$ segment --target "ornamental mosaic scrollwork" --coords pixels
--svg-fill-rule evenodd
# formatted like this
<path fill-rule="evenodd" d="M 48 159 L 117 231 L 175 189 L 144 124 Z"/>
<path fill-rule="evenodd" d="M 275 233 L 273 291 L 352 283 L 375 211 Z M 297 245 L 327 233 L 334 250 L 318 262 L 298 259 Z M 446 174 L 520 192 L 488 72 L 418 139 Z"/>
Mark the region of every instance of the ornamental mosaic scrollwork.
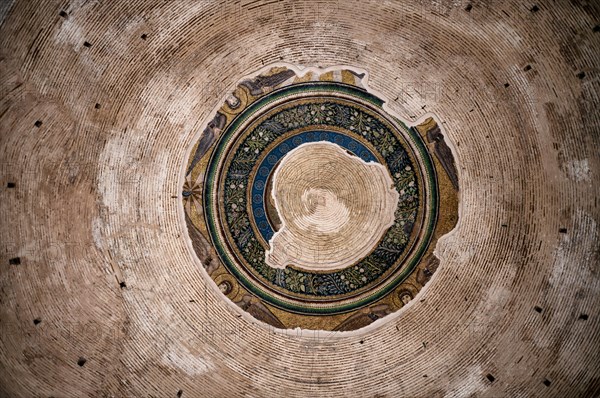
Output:
<path fill-rule="evenodd" d="M 309 69 L 301 72 L 289 65 L 271 68 L 255 77 L 242 81 L 206 125 L 185 166 L 185 180 L 182 195 L 188 228 L 194 249 L 203 264 L 210 264 L 209 275 L 218 285 L 223 294 L 259 320 L 276 326 L 347 330 L 363 326 L 378 317 L 370 314 L 389 314 L 402 307 L 413 295 L 401 292 L 416 291 L 427 281 L 416 276 L 424 273 L 424 258 L 431 259 L 433 245 L 439 237 L 453 228 L 457 220 L 457 179 L 450 148 L 438 138 L 443 136 L 432 118 L 411 129 L 382 109 L 383 101 L 367 91 L 364 74 L 348 69 L 327 70 Z M 366 256 L 350 266 L 330 271 L 312 271 L 291 265 L 282 269 L 269 266 L 264 259 L 270 240 L 280 227 L 279 217 L 273 206 L 271 191 L 273 173 L 288 153 L 303 144 L 325 141 L 336 144 L 350 155 L 385 166 L 399 197 L 394 213 L 394 221 Z"/>

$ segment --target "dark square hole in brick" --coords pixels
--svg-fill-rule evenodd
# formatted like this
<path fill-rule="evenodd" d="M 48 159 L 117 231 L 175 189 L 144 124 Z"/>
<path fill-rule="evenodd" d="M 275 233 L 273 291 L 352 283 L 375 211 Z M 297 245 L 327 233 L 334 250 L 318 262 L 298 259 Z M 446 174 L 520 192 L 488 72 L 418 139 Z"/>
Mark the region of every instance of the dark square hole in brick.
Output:
<path fill-rule="evenodd" d="M 91 43 L 90 43 L 86 41 L 82 44 L 86 47 L 89 48 L 92 46 Z"/>
<path fill-rule="evenodd" d="M 119 283 L 120 288 L 124 289 L 125 288 L 127 287 L 126 282 L 123 281 Z"/>
<path fill-rule="evenodd" d="M 77 364 L 81 367 L 83 367 L 87 361 L 85 358 L 81 357 L 80 356 L 77 362 Z"/>
<path fill-rule="evenodd" d="M 592 28 L 593 32 L 599 32 L 600 30 L 600 25 L 596 25 Z"/>
<path fill-rule="evenodd" d="M 490 382 L 494 382 L 495 381 L 495 377 L 493 375 L 489 374 L 487 374 L 486 377 Z"/>
<path fill-rule="evenodd" d="M 38 128 L 42 126 L 43 122 L 42 124 L 42 121 L 39 120 L 34 123 L 35 127 L 39 127 Z"/>
<path fill-rule="evenodd" d="M 16 186 L 17 185 L 13 182 L 8 182 L 7 184 L 7 188 L 15 188 Z"/>
<path fill-rule="evenodd" d="M 533 5 L 531 9 L 530 10 L 531 12 L 535 12 L 539 11 L 539 7 L 537 5 Z"/>
<path fill-rule="evenodd" d="M 465 8 L 465 11 L 470 12 L 472 9 L 472 4 L 468 4 Z"/>
<path fill-rule="evenodd" d="M 527 65 L 524 67 L 524 71 L 528 71 L 532 69 L 533 68 L 529 65 Z"/>
<path fill-rule="evenodd" d="M 141 37 L 142 40 L 146 40 L 147 38 L 147 34 L 142 34 Z"/>
<path fill-rule="evenodd" d="M 505 83 L 504 86 L 506 88 L 507 88 L 511 85 L 509 83 Z"/>
<path fill-rule="evenodd" d="M 542 312 L 542 308 L 538 306 L 535 306 L 534 309 L 536 312 L 540 313 Z"/>
<path fill-rule="evenodd" d="M 9 264 L 12 265 L 20 265 L 21 263 L 21 261 L 19 257 L 15 257 L 17 258 L 13 258 L 9 259 Z"/>
<path fill-rule="evenodd" d="M 34 325 L 37 325 L 43 321 L 39 318 L 37 318 L 33 320 Z"/>
<path fill-rule="evenodd" d="M 559 233 L 566 234 L 567 232 L 567 228 L 559 228 Z"/>
<path fill-rule="evenodd" d="M 63 10 L 62 9 L 59 13 L 60 16 L 64 18 L 67 18 L 68 14 Z"/>
<path fill-rule="evenodd" d="M 98 103 L 95 104 L 95 109 L 100 109 L 101 107 L 102 106 Z"/>
<path fill-rule="evenodd" d="M 577 78 L 582 79 L 584 79 L 586 75 L 585 76 L 585 72 L 582 71 L 576 74 Z"/>
<path fill-rule="evenodd" d="M 183 390 L 179 390 L 177 393 L 177 397 L 179 398 L 182 397 L 183 393 Z"/>
<path fill-rule="evenodd" d="M 552 384 L 551 383 L 548 379 L 544 379 L 543 384 L 548 387 Z"/>
<path fill-rule="evenodd" d="M 582 314 L 579 316 L 579 320 L 582 320 L 587 321 L 588 319 L 588 315 L 586 314 Z"/>

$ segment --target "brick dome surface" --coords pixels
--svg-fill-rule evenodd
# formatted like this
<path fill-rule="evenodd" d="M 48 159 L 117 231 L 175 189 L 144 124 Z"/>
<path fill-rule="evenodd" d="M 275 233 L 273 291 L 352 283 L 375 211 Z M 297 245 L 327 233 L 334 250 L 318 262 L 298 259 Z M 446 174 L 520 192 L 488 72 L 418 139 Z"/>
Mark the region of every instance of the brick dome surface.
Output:
<path fill-rule="evenodd" d="M 600 204 L 600 97 L 600 7 L 595 1 L 296 1 L 156 1 L 152 0 L 74 1 L 8 0 L 0 8 L 0 396 L 13 397 L 529 397 L 588 397 L 600 395 Z M 415 298 L 398 311 L 352 332 L 276 328 L 261 322 L 223 297 L 191 246 L 181 200 L 182 168 L 199 133 L 230 90 L 244 77 L 277 62 L 324 68 L 342 64 L 369 72 L 369 86 L 387 100 L 387 109 L 414 124 L 433 114 L 453 148 L 460 187 L 457 227 L 436 242 L 437 272 Z"/>

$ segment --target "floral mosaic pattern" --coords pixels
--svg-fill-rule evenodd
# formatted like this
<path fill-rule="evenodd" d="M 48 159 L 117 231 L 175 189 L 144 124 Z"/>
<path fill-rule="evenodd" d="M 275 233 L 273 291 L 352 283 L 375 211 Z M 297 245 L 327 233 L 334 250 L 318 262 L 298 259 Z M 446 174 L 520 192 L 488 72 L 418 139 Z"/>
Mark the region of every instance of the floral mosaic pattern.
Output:
<path fill-rule="evenodd" d="M 267 282 L 293 294 L 314 297 L 340 296 L 350 294 L 374 282 L 399 261 L 407 248 L 420 206 L 418 180 L 413 163 L 399 138 L 380 120 L 359 107 L 336 101 L 304 101 L 279 112 L 260 123 L 243 139 L 226 170 L 222 204 L 228 229 L 238 250 L 251 268 Z M 354 266 L 336 272 L 320 273 L 307 272 L 290 267 L 282 270 L 272 268 L 265 263 L 265 251 L 251 225 L 254 218 L 248 211 L 247 195 L 249 180 L 254 167 L 261 157 L 267 156 L 275 140 L 299 129 L 312 129 L 326 132 L 328 127 L 343 131 L 351 137 L 363 139 L 370 143 L 384 160 L 400 196 L 395 215 L 395 223 L 390 227 L 377 247 L 366 257 Z M 251 201 L 265 200 L 259 195 L 253 195 Z M 292 141 L 295 146 L 301 145 L 303 141 L 299 139 Z"/>
<path fill-rule="evenodd" d="M 198 258 L 217 288 L 232 302 L 258 320 L 278 328 L 297 328 L 324 330 L 357 330 L 401 308 L 429 281 L 439 262 L 432 252 L 438 238 L 452 229 L 458 218 L 458 185 L 454 161 L 440 129 L 433 117 L 411 127 L 383 109 L 384 100 L 369 91 L 365 73 L 344 68 L 296 68 L 290 65 L 274 65 L 243 81 L 223 100 L 222 105 L 207 121 L 185 164 L 185 179 L 182 183 L 182 202 L 191 243 Z M 363 259 L 341 270 L 313 272 L 290 265 L 283 269 L 270 268 L 265 262 L 265 252 L 281 221 L 272 197 L 273 175 L 288 152 L 305 143 L 329 141 L 367 162 L 379 162 L 387 169 L 399 196 L 393 224 Z M 294 248 L 286 247 L 292 255 Z"/>

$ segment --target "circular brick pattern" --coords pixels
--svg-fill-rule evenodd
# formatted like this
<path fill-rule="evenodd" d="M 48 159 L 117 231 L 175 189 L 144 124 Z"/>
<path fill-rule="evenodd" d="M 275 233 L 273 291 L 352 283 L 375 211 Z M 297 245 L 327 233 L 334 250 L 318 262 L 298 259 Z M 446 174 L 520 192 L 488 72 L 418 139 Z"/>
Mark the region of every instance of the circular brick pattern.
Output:
<path fill-rule="evenodd" d="M 2 215 L 0 230 L 0 395 L 12 397 L 199 397 L 287 396 L 408 397 L 478 396 L 487 397 L 544 397 L 597 396 L 599 390 L 597 349 L 600 345 L 599 211 L 599 123 L 600 10 L 596 1 L 525 2 L 521 1 L 222 1 L 8 1 L 0 5 L 0 211 Z M 297 65 L 354 65 L 370 72 L 369 85 L 389 101 L 386 107 L 414 125 L 434 112 L 446 141 L 453 143 L 460 186 L 460 220 L 455 229 L 435 246 L 440 268 L 417 297 L 410 285 L 396 296 L 409 305 L 358 332 L 283 332 L 267 327 L 223 299 L 229 279 L 213 283 L 202 268 L 214 266 L 215 258 L 200 262 L 187 235 L 181 201 L 182 163 L 220 100 L 240 79 L 265 65 L 281 61 Z M 249 299 L 246 308 L 260 309 Z"/>

